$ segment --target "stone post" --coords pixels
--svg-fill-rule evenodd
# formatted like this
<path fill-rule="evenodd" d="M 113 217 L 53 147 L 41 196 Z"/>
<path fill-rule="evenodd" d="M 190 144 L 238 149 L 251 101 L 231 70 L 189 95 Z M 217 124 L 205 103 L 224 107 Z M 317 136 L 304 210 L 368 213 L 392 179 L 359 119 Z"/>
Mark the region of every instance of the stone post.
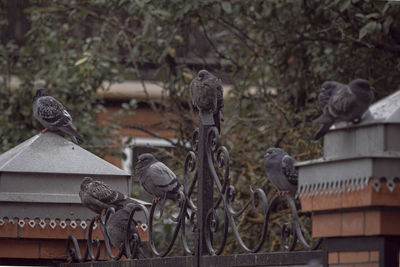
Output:
<path fill-rule="evenodd" d="M 299 163 L 299 196 L 302 206 L 302 210 L 312 212 L 312 234 L 314 238 L 324 238 L 323 247 L 325 254 L 324 266 L 371 266 L 390 267 L 399 266 L 400 235 L 400 90 L 386 98 L 372 105 L 360 124 L 349 127 L 342 125 L 336 125 L 324 138 L 324 156 L 319 159 Z"/>

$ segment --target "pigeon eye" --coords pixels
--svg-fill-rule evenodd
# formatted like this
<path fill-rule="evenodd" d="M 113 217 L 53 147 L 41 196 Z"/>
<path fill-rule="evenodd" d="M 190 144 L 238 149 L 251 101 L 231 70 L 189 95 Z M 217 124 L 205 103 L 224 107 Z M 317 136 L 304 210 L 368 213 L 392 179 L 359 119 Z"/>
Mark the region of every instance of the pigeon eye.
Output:
<path fill-rule="evenodd" d="M 207 75 L 207 71 L 206 70 L 202 70 L 198 73 L 198 77 L 201 79 L 205 77 Z"/>

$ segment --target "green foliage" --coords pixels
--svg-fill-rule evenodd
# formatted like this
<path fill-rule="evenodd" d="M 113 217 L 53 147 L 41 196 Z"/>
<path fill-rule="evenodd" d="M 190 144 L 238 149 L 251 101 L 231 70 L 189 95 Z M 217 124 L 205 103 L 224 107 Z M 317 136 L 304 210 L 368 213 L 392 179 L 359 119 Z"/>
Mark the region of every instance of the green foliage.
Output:
<path fill-rule="evenodd" d="M 43 87 L 64 104 L 74 119 L 74 123 L 86 140 L 83 146 L 99 154 L 104 154 L 104 147 L 112 144 L 111 134 L 115 133 L 116 125 L 97 125 L 96 120 L 97 114 L 103 110 L 101 97 L 95 93 L 99 90 L 105 90 L 104 81 L 114 82 L 119 80 L 118 71 L 110 66 L 117 64 L 117 60 L 110 55 L 101 52 L 102 46 L 96 37 L 83 39 L 79 39 L 75 34 L 79 34 L 81 29 L 74 28 L 67 17 L 61 22 L 60 18 L 52 13 L 48 13 L 50 10 L 56 12 L 56 7 L 46 7 L 34 6 L 28 10 L 31 24 L 31 28 L 26 37 L 26 44 L 21 47 L 15 45 L 13 41 L 0 45 L 0 64 L 2 79 L 0 83 L 0 128 L 1 142 L 0 151 L 4 151 L 37 133 L 43 127 L 33 118 L 32 109 L 32 101 L 35 89 Z M 85 61 L 79 60 L 82 55 L 87 57 Z M 15 85 L 17 77 L 19 84 Z"/>
<path fill-rule="evenodd" d="M 0 67 L 3 79 L 0 85 L 0 127 L 2 151 L 30 136 L 40 127 L 32 118 L 31 109 L 32 88 L 42 85 L 54 91 L 54 95 L 66 103 L 79 129 L 89 141 L 90 146 L 101 146 L 110 141 L 106 137 L 112 134 L 104 125 L 97 126 L 95 118 L 102 107 L 101 100 L 95 93 L 107 81 L 113 83 L 128 79 L 143 80 L 148 78 L 143 70 L 151 66 L 154 78 L 163 83 L 164 93 L 161 101 L 148 100 L 149 104 L 161 118 L 164 126 L 175 131 L 178 141 L 174 142 L 177 148 L 172 154 L 175 164 L 172 168 L 180 175 L 186 150 L 185 144 L 197 124 L 195 113 L 191 104 L 188 86 L 194 74 L 193 63 L 199 68 L 209 68 L 231 85 L 225 101 L 225 121 L 220 140 L 230 151 L 232 180 L 238 192 L 236 202 L 243 203 L 249 198 L 248 185 L 263 187 L 270 198 L 274 191 L 265 177 L 262 165 L 264 152 L 270 146 L 280 146 L 300 161 L 319 157 L 322 143 L 310 141 L 316 130 L 312 122 L 319 112 L 317 101 L 319 86 L 324 80 L 335 80 L 346 83 L 355 78 L 367 78 L 376 90 L 376 100 L 398 89 L 400 65 L 400 27 L 399 6 L 393 2 L 365 0 L 243 1 L 150 0 L 130 1 L 126 0 L 108 1 L 95 0 L 77 1 L 34 1 L 28 12 L 32 24 L 25 46 L 19 47 L 12 42 L 1 45 Z M 256 213 L 248 212 L 239 223 L 247 241 L 252 243 L 251 227 L 262 227 Z M 9 78 L 12 73 L 22 81 L 16 89 L 10 90 Z M 283 218 L 277 218 L 272 222 L 276 237 Z M 228 252 L 234 251 L 235 241 L 231 240 Z M 3 26 L 7 23 L 3 13 L 0 22 Z M 133 103 L 123 106 L 128 111 Z M 270 242 L 275 247 L 276 238 Z"/>

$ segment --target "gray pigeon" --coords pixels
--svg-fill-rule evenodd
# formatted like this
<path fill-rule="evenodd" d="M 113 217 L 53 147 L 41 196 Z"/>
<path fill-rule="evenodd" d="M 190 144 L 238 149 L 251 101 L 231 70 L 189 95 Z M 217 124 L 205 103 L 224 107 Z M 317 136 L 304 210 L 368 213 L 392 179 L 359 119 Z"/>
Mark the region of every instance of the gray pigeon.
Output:
<path fill-rule="evenodd" d="M 82 204 L 86 207 L 90 209 L 101 216 L 105 214 L 105 212 L 109 207 L 113 207 L 117 210 L 123 208 L 125 204 L 132 203 L 137 203 L 134 199 L 130 198 L 118 191 L 111 189 L 108 185 L 101 181 L 94 180 L 90 177 L 85 177 L 82 182 L 80 186 L 80 190 L 79 195 L 81 199 Z"/>
<path fill-rule="evenodd" d="M 138 157 L 138 161 L 136 167 L 136 173 L 138 177 L 141 184 L 145 190 L 145 191 L 154 196 L 153 203 L 163 199 L 167 198 L 173 200 L 177 200 L 179 191 L 181 191 L 182 187 L 177 178 L 175 174 L 163 163 L 157 160 L 152 154 L 148 153 L 144 153 Z"/>
<path fill-rule="evenodd" d="M 324 109 L 332 95 L 338 89 L 345 86 L 345 85 L 335 81 L 326 81 L 321 85 L 320 94 L 319 92 L 318 98 L 321 108 Z"/>
<path fill-rule="evenodd" d="M 193 105 L 199 109 L 202 122 L 206 125 L 215 125 L 220 133 L 220 121 L 223 121 L 223 89 L 221 85 L 221 80 L 206 70 L 201 70 L 195 78 L 191 82 L 190 87 L 192 98 Z"/>
<path fill-rule="evenodd" d="M 46 132 L 47 130 L 54 131 L 60 131 L 65 133 L 69 135 L 74 143 L 83 142 L 83 138 L 79 135 L 73 127 L 72 120 L 71 116 L 62 104 L 57 100 L 53 97 L 49 95 L 45 89 L 38 89 L 33 99 L 33 112 L 34 116 L 45 128 L 42 133 Z"/>
<path fill-rule="evenodd" d="M 288 193 L 292 196 L 295 196 L 297 190 L 298 178 L 298 170 L 294 165 L 297 161 L 280 148 L 269 147 L 271 148 L 268 148 L 264 157 L 266 158 L 264 164 L 265 170 L 267 177 L 277 189 L 279 195 L 284 195 Z"/>
<path fill-rule="evenodd" d="M 119 250 L 124 250 L 125 246 L 124 247 L 125 240 L 127 233 L 127 227 L 130 214 L 133 208 L 133 204 L 128 204 L 113 214 L 112 214 L 106 224 L 107 235 L 109 236 L 111 244 L 115 247 L 121 249 Z M 138 242 L 137 247 L 140 252 L 142 245 L 140 238 L 136 227 L 134 223 L 131 223 L 130 228 L 130 245 L 132 250 L 134 242 Z M 141 252 L 143 255 L 143 250 Z"/>
<path fill-rule="evenodd" d="M 348 85 L 344 85 L 336 82 L 324 82 L 319 97 L 319 101 L 324 112 L 314 121 L 322 125 L 319 131 L 316 135 L 314 139 L 317 140 L 324 136 L 328 131 L 331 125 L 339 121 L 356 123 L 360 122 L 362 116 L 374 99 L 373 90 L 372 86 L 370 85 L 368 81 L 361 79 L 356 79 Z"/>

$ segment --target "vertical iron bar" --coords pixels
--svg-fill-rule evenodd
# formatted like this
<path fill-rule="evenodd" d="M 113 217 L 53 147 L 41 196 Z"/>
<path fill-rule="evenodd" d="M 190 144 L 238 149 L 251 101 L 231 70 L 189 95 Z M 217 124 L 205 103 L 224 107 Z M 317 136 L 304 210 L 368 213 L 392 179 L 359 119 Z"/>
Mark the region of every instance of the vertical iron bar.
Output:
<path fill-rule="evenodd" d="M 393 236 L 383 236 L 381 244 L 381 248 L 379 252 L 379 266 L 391 267 L 395 267 L 400 266 L 399 263 L 400 238 Z"/>
<path fill-rule="evenodd" d="M 195 266 L 199 267 L 203 266 L 202 261 L 202 255 L 208 254 L 206 242 L 207 221 L 206 220 L 208 211 L 212 208 L 213 202 L 213 183 L 208 164 L 207 163 L 207 152 L 210 148 L 207 144 L 207 136 L 208 130 L 214 125 L 204 125 L 200 120 L 199 135 L 198 160 L 198 204 L 197 225 L 198 223 L 197 232 L 197 239 L 195 257 Z"/>

